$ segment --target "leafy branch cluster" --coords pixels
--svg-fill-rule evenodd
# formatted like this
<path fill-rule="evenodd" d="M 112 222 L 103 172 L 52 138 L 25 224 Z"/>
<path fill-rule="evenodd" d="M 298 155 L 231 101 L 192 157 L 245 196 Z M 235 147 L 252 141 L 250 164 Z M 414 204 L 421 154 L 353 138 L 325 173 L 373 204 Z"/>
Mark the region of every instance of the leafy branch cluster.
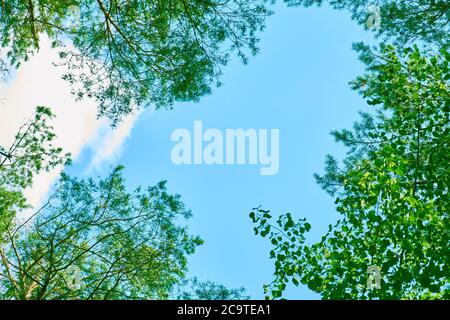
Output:
<path fill-rule="evenodd" d="M 287 284 L 304 285 L 325 299 L 448 299 L 450 295 L 450 231 L 449 227 L 450 145 L 450 129 L 449 54 L 447 49 L 448 39 L 448 3 L 442 1 L 379 1 L 385 18 L 380 33 L 397 45 L 382 43 L 378 50 L 360 43 L 353 45 L 367 69 L 366 74 L 351 82 L 351 87 L 362 95 L 374 112 L 361 112 L 361 121 L 355 123 L 351 130 L 332 131 L 334 139 L 349 149 L 342 163 L 330 155 L 326 157 L 325 175 L 315 175 L 317 183 L 335 199 L 335 205 L 340 217 L 336 223 L 330 226 L 319 242 L 308 244 L 305 235 L 311 227 L 304 219 L 294 220 L 291 214 L 282 215 L 273 223 L 269 211 L 257 208 L 250 214 L 256 233 L 269 238 L 273 246 L 269 256 L 276 261 L 273 281 L 264 287 L 267 298 L 282 298 Z M 367 17 L 362 11 L 368 1 L 337 1 L 329 1 L 336 9 L 348 8 L 361 23 Z M 381 288 L 375 290 L 369 283 L 369 272 L 374 266 L 381 272 Z M 323 1 L 289 1 L 290 4 L 306 5 L 321 4 Z M 405 44 L 416 40 L 421 44 L 410 47 Z M 428 42 L 435 50 L 431 51 L 422 45 Z"/>
<path fill-rule="evenodd" d="M 227 63 L 231 52 L 235 50 L 245 63 L 248 55 L 257 53 L 258 32 L 264 28 L 264 20 L 270 13 L 266 0 L 201 0 L 175 0 L 153 1 L 127 0 L 75 0 L 71 1 L 37 0 L 13 0 L 2 3 L 0 13 L 1 46 L 8 48 L 8 57 L 11 64 L 18 66 L 39 48 L 39 38 L 43 33 L 51 38 L 54 46 L 60 47 L 62 63 L 68 68 L 64 78 L 72 84 L 73 93 L 77 98 L 94 97 L 99 103 L 99 115 L 109 117 L 115 125 L 124 116 L 141 107 L 170 107 L 174 101 L 195 101 L 211 91 L 212 83 L 220 84 L 221 67 Z M 65 45 L 69 39 L 76 49 L 70 49 Z"/>
<path fill-rule="evenodd" d="M 326 3 L 336 10 L 346 10 L 350 11 L 352 18 L 368 30 L 367 22 L 369 17 L 373 13 L 368 10 L 371 5 L 379 7 L 381 21 L 379 29 L 375 30 L 376 36 L 380 37 L 383 41 L 392 41 L 397 47 L 406 47 L 416 43 L 420 43 L 440 48 L 448 48 L 450 29 L 450 5 L 448 1 L 444 0 L 284 0 L 290 6 L 320 6 Z"/>
<path fill-rule="evenodd" d="M 11 225 L 7 235 L 7 250 L 0 249 L 2 259 L 0 285 L 3 290 L 3 298 L 32 299 L 158 299 L 167 298 L 172 288 L 185 275 L 187 262 L 186 255 L 193 253 L 196 246 L 202 243 L 201 238 L 189 236 L 186 228 L 174 224 L 177 219 L 191 217 L 190 211 L 185 209 L 178 196 L 169 195 L 166 191 L 165 181 L 145 190 L 138 189 L 131 193 L 126 192 L 121 167 L 117 167 L 108 178 L 97 181 L 91 179 L 84 181 L 63 175 L 55 191 L 41 209 L 23 223 Z M 79 270 L 73 286 L 68 282 L 75 267 Z"/>

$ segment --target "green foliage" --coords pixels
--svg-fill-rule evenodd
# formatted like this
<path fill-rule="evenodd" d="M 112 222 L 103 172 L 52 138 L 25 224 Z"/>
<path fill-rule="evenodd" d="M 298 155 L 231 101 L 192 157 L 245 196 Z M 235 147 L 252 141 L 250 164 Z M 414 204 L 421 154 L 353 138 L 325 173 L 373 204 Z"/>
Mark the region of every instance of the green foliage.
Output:
<path fill-rule="evenodd" d="M 9 68 L 7 63 L 1 58 L 2 56 L 2 51 L 0 48 L 0 80 L 5 80 L 7 75 L 9 72 Z"/>
<path fill-rule="evenodd" d="M 183 278 L 186 271 L 187 255 L 192 254 L 197 246 L 203 243 L 201 239 L 189 235 L 186 228 L 175 224 L 176 220 L 189 218 L 191 214 L 184 206 L 178 195 L 170 195 L 166 192 L 165 181 L 145 190 L 139 188 L 130 193 L 126 191 L 122 174 L 122 168 L 118 167 L 105 179 L 96 180 L 92 179 L 80 180 L 63 175 L 55 191 L 46 204 L 27 221 L 11 225 L 8 231 L 7 243 L 0 251 L 2 259 L 0 266 L 0 285 L 2 297 L 6 299 L 158 299 L 167 298 L 173 287 Z"/>
<path fill-rule="evenodd" d="M 270 13 L 266 5 L 267 0 L 201 0 L 175 0 L 155 1 L 133 0 L 75 0 L 71 1 L 53 0 L 12 0 L 1 3 L 0 24 L 2 46 L 8 48 L 9 61 L 17 66 L 39 48 L 39 36 L 46 33 L 54 42 L 54 46 L 62 46 L 61 58 L 69 69 L 64 78 L 73 85 L 73 93 L 80 99 L 86 96 L 96 98 L 99 103 L 99 114 L 110 118 L 115 123 L 138 107 L 154 106 L 158 107 L 170 107 L 174 101 L 195 101 L 211 91 L 212 83 L 220 84 L 221 67 L 227 63 L 230 52 L 235 51 L 246 62 L 248 53 L 253 54 L 257 52 L 257 32 L 263 29 L 265 19 Z M 76 50 L 71 50 L 64 46 L 67 40 L 72 40 Z"/>
<path fill-rule="evenodd" d="M 0 186 L 8 185 L 8 189 L 22 189 L 31 186 L 33 176 L 43 171 L 47 171 L 58 165 L 68 164 L 69 155 L 61 155 L 62 149 L 53 145 L 53 141 L 55 137 L 51 127 L 48 122 L 53 116 L 50 109 L 39 105 L 36 109 L 34 117 L 23 125 L 18 131 L 12 144 L 6 148 L 0 146 Z"/>
<path fill-rule="evenodd" d="M 376 1 L 370 0 L 284 0 L 289 6 L 306 6 L 321 5 L 326 3 L 338 10 L 346 9 L 351 12 L 352 18 L 367 29 L 367 22 L 369 17 L 372 13 L 368 9 L 370 5 L 376 5 L 380 8 L 381 20 L 381 24 L 379 29 L 374 32 L 384 40 L 393 40 L 396 45 L 403 46 L 416 42 L 420 42 L 424 43 L 437 45 L 439 47 L 448 47 L 450 30 L 449 24 L 450 18 L 450 3 L 446 0 L 380 0 Z"/>
<path fill-rule="evenodd" d="M 31 186 L 33 177 L 43 171 L 47 171 L 55 167 L 69 162 L 69 155 L 62 155 L 62 148 L 55 147 L 52 142 L 55 137 L 48 122 L 53 116 L 49 108 L 42 107 L 37 107 L 34 118 L 26 122 L 19 130 L 10 146 L 6 148 L 0 146 L 0 244 L 4 241 L 3 237 L 4 233 L 9 227 L 18 211 L 27 207 L 26 201 L 22 194 L 24 188 Z"/>
<path fill-rule="evenodd" d="M 251 297 L 245 295 L 245 289 L 241 287 L 236 289 L 229 289 L 222 285 L 211 281 L 205 281 L 203 282 L 195 278 L 185 281 L 178 291 L 175 299 L 186 300 L 247 300 Z"/>
<path fill-rule="evenodd" d="M 18 211 L 27 207 L 26 201 L 21 192 L 15 191 L 11 191 L 4 187 L 5 186 L 0 186 L 0 247 L 6 240 L 5 235 L 13 222 L 14 217 L 15 218 Z"/>
<path fill-rule="evenodd" d="M 450 297 L 450 235 L 448 210 L 450 206 L 449 188 L 450 184 L 450 124 L 449 64 L 450 56 L 444 49 L 441 54 L 429 57 L 423 56 L 417 48 L 405 49 L 398 52 L 391 46 L 382 46 L 380 52 L 375 52 L 360 44 L 355 46 L 368 67 L 367 74 L 356 79 L 352 84 L 376 109 L 375 115 L 362 113 L 362 121 L 355 124 L 353 130 L 333 131 L 334 138 L 350 149 L 341 167 L 337 160 L 329 156 L 326 163 L 326 172 L 324 176 L 316 176 L 318 183 L 335 198 L 336 207 L 341 216 L 338 222 L 329 229 L 320 242 L 309 245 L 305 243 L 305 234 L 311 227 L 304 220 L 294 221 L 290 214 L 281 216 L 275 225 L 271 224 L 269 212 L 258 209 L 251 213 L 256 232 L 269 237 L 274 247 L 270 254 L 275 261 L 275 280 L 265 288 L 269 297 L 280 298 L 289 280 L 296 285 L 303 284 L 326 299 L 425 299 Z M 381 272 L 381 289 L 367 287 L 368 279 L 367 269 L 371 266 L 377 266 Z"/>
<path fill-rule="evenodd" d="M 202 240 L 189 235 L 186 227 L 175 224 L 191 217 L 191 212 L 185 208 L 178 195 L 167 194 L 165 181 L 144 190 L 138 188 L 132 192 L 127 192 L 122 174 L 123 168 L 118 166 L 106 179 L 79 180 L 63 174 L 53 193 L 44 205 L 25 220 L 22 210 L 29 207 L 23 194 L 23 189 L 32 185 L 33 177 L 43 171 L 68 163 L 68 155 L 61 157 L 61 149 L 53 146 L 54 135 L 47 121 L 54 116 L 48 108 L 38 107 L 34 118 L 23 125 L 9 148 L 0 150 L 0 299 L 168 299 L 177 293 L 185 299 L 244 299 L 244 289 L 229 289 L 216 283 L 184 280 L 187 269 L 187 256 L 193 253 Z"/>

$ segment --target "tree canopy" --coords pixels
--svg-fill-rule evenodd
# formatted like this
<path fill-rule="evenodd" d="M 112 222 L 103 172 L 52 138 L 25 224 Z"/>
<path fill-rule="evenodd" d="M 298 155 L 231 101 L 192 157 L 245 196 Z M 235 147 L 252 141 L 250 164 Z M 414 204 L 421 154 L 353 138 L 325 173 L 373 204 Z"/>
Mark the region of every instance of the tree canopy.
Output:
<path fill-rule="evenodd" d="M 49 122 L 54 116 L 50 109 L 46 107 L 40 106 L 36 108 L 34 116 L 20 127 L 11 144 L 7 148 L 0 146 L 0 185 L 8 185 L 9 189 L 22 189 L 31 186 L 33 177 L 43 171 L 47 171 L 58 165 L 70 163 L 69 154 L 62 155 L 62 148 L 54 146 L 53 142 L 56 137 Z"/>
<path fill-rule="evenodd" d="M 305 285 L 325 299 L 450 299 L 450 238 L 449 219 L 450 153 L 449 34 L 450 4 L 444 0 L 381 0 L 375 3 L 369 0 L 284 0 L 289 6 L 307 6 L 327 4 L 336 9 L 347 9 L 359 24 L 371 29 L 374 10 L 380 10 L 375 32 L 384 42 L 376 49 L 360 43 L 354 46 L 368 70 L 350 84 L 373 108 L 349 129 L 331 132 L 334 139 L 349 149 L 343 161 L 327 155 L 324 175 L 314 175 L 319 185 L 333 197 L 340 217 L 316 243 L 309 243 L 307 236 L 312 227 L 305 219 L 297 219 L 289 212 L 274 220 L 269 210 L 258 207 L 250 213 L 255 233 L 268 238 L 273 246 L 269 257 L 275 261 L 274 280 L 264 287 L 267 298 L 282 298 L 288 284 Z M 45 203 L 24 221 L 18 215 L 29 206 L 23 194 L 39 173 L 71 162 L 70 157 L 53 144 L 55 136 L 49 122 L 53 115 L 49 108 L 40 106 L 31 120 L 24 124 L 9 147 L 0 147 L 0 299 L 247 299 L 243 288 L 229 289 L 217 283 L 187 278 L 187 259 L 203 241 L 199 237 L 190 235 L 184 223 L 191 216 L 178 195 L 168 194 L 165 181 L 144 189 L 127 190 L 122 167 L 117 167 L 105 178 L 79 179 L 63 174 Z M 60 52 L 58 64 L 66 68 L 63 78 L 69 82 L 76 99 L 93 98 L 98 102 L 98 115 L 109 118 L 114 126 L 126 115 L 144 107 L 169 108 L 177 101 L 196 101 L 220 84 L 221 69 L 235 52 L 244 62 L 258 51 L 258 34 L 263 28 L 271 0 L 69 0 L 12 0 L 0 2 L 0 76 L 11 67 L 18 67 L 39 50 L 42 36 L 48 37 Z"/>
<path fill-rule="evenodd" d="M 384 41 L 391 41 L 398 46 L 408 46 L 414 43 L 430 44 L 439 47 L 448 47 L 450 30 L 450 3 L 446 0 L 380 0 L 376 1 L 368 0 L 284 0 L 290 6 L 308 6 L 327 4 L 336 9 L 341 10 L 345 9 L 350 11 L 352 18 L 367 29 L 371 26 L 367 24 L 369 16 L 375 13 L 368 9 L 372 6 L 377 6 L 380 12 L 380 25 L 375 31 L 377 35 Z"/>
<path fill-rule="evenodd" d="M 25 188 L 31 186 L 33 181 L 33 177 L 43 171 L 47 171 L 59 165 L 66 164 L 70 162 L 68 154 L 62 155 L 62 149 L 53 145 L 55 135 L 49 121 L 53 116 L 51 109 L 41 106 L 36 108 L 35 116 L 28 121 L 21 127 L 10 145 L 6 148 L 0 146 L 0 239 L 7 228 L 16 215 L 17 212 L 28 207 L 26 200 L 22 193 Z"/>
<path fill-rule="evenodd" d="M 99 102 L 99 115 L 108 117 L 115 123 L 139 107 L 170 107 L 174 101 L 195 101 L 204 95 L 210 93 L 212 84 L 220 84 L 221 67 L 227 63 L 231 52 L 235 51 L 246 62 L 248 54 L 257 53 L 258 31 L 263 30 L 265 17 L 270 14 L 266 0 L 201 0 L 173 0 L 155 1 L 133 0 L 38 0 L 13 0 L 2 2 L 0 6 L 0 32 L 2 48 L 6 48 L 9 62 L 17 67 L 39 49 L 39 38 L 45 33 L 61 51 L 62 63 L 68 68 L 64 78 L 71 83 L 76 98 L 93 97 Z M 70 49 L 67 45 L 70 40 L 76 49 Z"/>
<path fill-rule="evenodd" d="M 11 224 L 7 235 L 6 248 L 0 250 L 2 259 L 1 270 L 2 277 L 1 282 L 4 298 L 29 299 L 156 299 L 167 298 L 172 288 L 184 276 L 186 269 L 186 255 L 193 253 L 196 246 L 202 243 L 201 239 L 189 235 L 186 228 L 174 224 L 178 218 L 190 218 L 191 212 L 185 209 L 178 196 L 169 195 L 166 191 L 165 181 L 145 190 L 138 189 L 130 193 L 126 191 L 121 173 L 122 167 L 117 167 L 107 178 L 96 181 L 92 179 L 84 181 L 63 175 L 55 191 L 41 209 L 27 222 Z"/>
<path fill-rule="evenodd" d="M 177 291 L 175 298 L 182 300 L 248 300 L 250 297 L 245 294 L 245 290 L 243 287 L 234 289 L 230 289 L 224 286 L 211 281 L 201 281 L 197 278 L 195 278 L 184 281 L 180 287 Z"/>
<path fill-rule="evenodd" d="M 268 238 L 273 246 L 269 257 L 275 261 L 274 280 L 264 287 L 267 298 L 282 298 L 288 282 L 305 285 L 325 299 L 419 299 L 448 298 L 450 294 L 449 249 L 449 167 L 450 118 L 449 109 L 449 6 L 448 1 L 424 1 L 385 0 L 374 2 L 367 0 L 285 0 L 290 6 L 307 6 L 327 4 L 336 9 L 345 9 L 351 12 L 352 18 L 367 29 L 375 29 L 376 35 L 384 41 L 377 50 L 360 43 L 353 45 L 368 68 L 366 74 L 351 83 L 352 88 L 359 91 L 373 108 L 372 112 L 360 113 L 361 121 L 355 123 L 352 130 L 332 131 L 334 138 L 349 149 L 342 162 L 328 154 L 324 175 L 314 175 L 320 186 L 335 198 L 336 209 L 341 216 L 335 224 L 329 225 L 328 232 L 316 243 L 308 244 L 306 233 L 313 227 L 304 219 L 296 220 L 291 213 L 281 215 L 274 222 L 270 211 L 257 207 L 249 214 L 255 225 L 254 232 Z M 371 18 L 379 19 L 378 24 L 374 24 Z"/>
<path fill-rule="evenodd" d="M 290 280 L 296 285 L 303 284 L 326 299 L 407 299 L 450 298 L 449 246 L 450 242 L 449 217 L 450 199 L 448 195 L 450 183 L 450 133 L 449 54 L 444 50 L 441 55 L 429 57 L 421 54 L 418 48 L 411 48 L 398 51 L 392 46 L 382 46 L 381 52 L 375 52 L 360 43 L 356 46 L 368 68 L 367 74 L 356 79 L 352 84 L 353 88 L 359 90 L 370 105 L 376 106 L 376 114 L 361 113 L 362 120 L 354 125 L 353 130 L 336 131 L 332 133 L 336 140 L 350 149 L 342 165 L 330 155 L 327 159 L 325 176 L 315 175 L 319 184 L 335 198 L 335 202 L 340 218 L 317 243 L 307 245 L 305 234 L 312 226 L 303 219 L 295 221 L 291 213 L 282 216 L 272 224 L 270 212 L 259 208 L 250 214 L 255 226 L 255 232 L 264 237 L 268 236 L 274 247 L 269 256 L 275 260 L 274 281 L 265 288 L 269 297 L 280 298 Z M 371 287 L 368 279 L 371 268 L 377 268 L 381 276 L 381 286 L 377 290 Z"/>
<path fill-rule="evenodd" d="M 24 188 L 31 186 L 35 175 L 59 165 L 70 163 L 68 155 L 62 155 L 61 148 L 53 146 L 54 133 L 48 122 L 53 116 L 48 108 L 38 106 L 34 118 L 23 125 L 9 148 L 0 148 L 0 299 L 10 300 L 75 299 L 79 300 L 100 299 L 165 299 L 172 298 L 195 299 L 238 299 L 244 297 L 244 289 L 228 289 L 224 286 L 210 281 L 202 282 L 196 279 L 187 280 L 187 258 L 203 242 L 199 237 L 190 235 L 183 221 L 191 217 L 191 211 L 186 209 L 179 196 L 168 194 L 165 180 L 147 189 L 137 188 L 131 192 L 127 191 L 122 173 L 123 167 L 116 167 L 107 178 L 79 180 L 63 174 L 46 201 L 40 208 L 30 208 L 23 194 Z M 33 215 L 24 215 L 23 209 L 32 209 Z"/>

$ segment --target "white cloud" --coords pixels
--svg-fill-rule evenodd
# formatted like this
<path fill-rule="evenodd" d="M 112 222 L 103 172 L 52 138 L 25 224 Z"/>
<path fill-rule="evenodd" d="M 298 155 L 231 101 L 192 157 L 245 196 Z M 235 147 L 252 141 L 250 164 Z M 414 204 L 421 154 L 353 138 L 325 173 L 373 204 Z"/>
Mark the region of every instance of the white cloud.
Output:
<path fill-rule="evenodd" d="M 42 36 L 39 53 L 22 65 L 9 82 L 0 85 L 0 145 L 6 146 L 10 144 L 20 125 L 32 116 L 37 106 L 41 105 L 50 107 L 56 116 L 52 123 L 57 137 L 54 144 L 63 148 L 65 152 L 71 152 L 73 160 L 77 158 L 86 146 L 92 149 L 94 154 L 91 163 L 92 168 L 111 158 L 116 158 L 125 139 L 129 136 L 137 115 L 130 116 L 113 131 L 105 119 L 97 119 L 97 110 L 95 101 L 87 100 L 76 102 L 70 92 L 70 85 L 60 78 L 65 70 L 61 67 L 55 67 L 52 63 L 58 60 L 57 50 L 51 49 L 49 40 Z M 57 178 L 63 168 L 58 168 L 49 173 L 44 173 L 36 177 L 32 187 L 25 192 L 30 204 L 35 207 L 39 205 L 47 194 L 52 184 Z"/>
<path fill-rule="evenodd" d="M 95 150 L 95 154 L 93 157 L 89 166 L 89 169 L 93 169 L 108 161 L 116 160 L 121 154 L 123 147 L 123 143 L 130 135 L 135 122 L 139 116 L 139 112 L 126 117 L 113 131 L 109 125 L 102 127 L 97 138 L 93 142 L 90 147 Z"/>

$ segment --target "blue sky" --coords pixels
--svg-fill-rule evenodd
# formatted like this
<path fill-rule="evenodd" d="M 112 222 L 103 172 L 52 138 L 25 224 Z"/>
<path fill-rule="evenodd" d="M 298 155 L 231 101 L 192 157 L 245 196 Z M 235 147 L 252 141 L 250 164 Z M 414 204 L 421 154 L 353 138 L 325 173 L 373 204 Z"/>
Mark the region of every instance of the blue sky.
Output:
<path fill-rule="evenodd" d="M 289 8 L 279 3 L 274 16 L 268 19 L 267 28 L 261 36 L 261 52 L 244 67 L 237 58 L 224 68 L 223 85 L 198 103 L 177 103 L 172 111 L 143 112 L 122 149 L 122 155 L 95 173 L 105 174 L 111 166 L 121 163 L 126 167 L 125 176 L 130 187 L 155 184 L 158 180 L 168 180 L 168 191 L 181 194 L 184 202 L 193 211 L 193 217 L 189 222 L 191 233 L 199 235 L 206 241 L 190 259 L 190 274 L 204 280 L 213 280 L 231 287 L 244 286 L 253 299 L 263 298 L 262 285 L 271 281 L 274 263 L 268 257 L 270 246 L 267 240 L 254 235 L 248 214 L 255 205 L 272 210 L 274 215 L 290 212 L 296 217 L 306 217 L 312 225 L 309 241 L 317 240 L 337 218 L 332 199 L 314 182 L 313 173 L 323 173 L 323 164 L 327 152 L 342 158 L 345 150 L 334 142 L 329 133 L 332 129 L 349 128 L 358 117 L 357 112 L 366 108 L 363 100 L 349 88 L 348 82 L 364 72 L 364 68 L 351 48 L 352 42 L 371 41 L 371 35 L 351 20 L 347 12 L 334 11 L 328 8 Z M 204 128 L 231 128 L 280 129 L 280 169 L 276 176 L 260 176 L 258 166 L 246 165 L 236 166 L 176 166 L 170 161 L 171 150 L 175 143 L 170 141 L 171 132 L 178 128 L 186 128 L 192 131 L 194 120 L 202 120 Z M 312 299 L 320 297 L 305 288 L 288 287 L 285 298 L 294 299 Z M 68 172 L 85 175 L 89 164 L 88 149 Z"/>

